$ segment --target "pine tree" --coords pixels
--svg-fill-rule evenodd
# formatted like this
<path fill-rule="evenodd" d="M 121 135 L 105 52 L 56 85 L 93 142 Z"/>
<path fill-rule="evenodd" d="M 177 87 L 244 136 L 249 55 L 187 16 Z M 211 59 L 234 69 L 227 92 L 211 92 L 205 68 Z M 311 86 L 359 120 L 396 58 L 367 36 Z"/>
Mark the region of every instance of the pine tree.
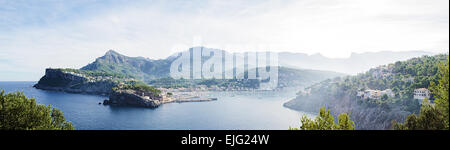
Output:
<path fill-rule="evenodd" d="M 319 115 L 313 120 L 309 119 L 308 117 L 304 116 L 300 119 L 302 124 L 300 128 L 302 130 L 354 130 L 355 125 L 354 122 L 349 119 L 349 114 L 347 113 L 343 113 L 338 116 L 338 124 L 335 123 L 334 118 L 330 112 L 330 110 L 328 110 L 324 107 L 322 107 L 321 109 L 320 107 Z M 292 130 L 296 130 L 299 128 L 291 128 L 291 127 L 288 129 Z"/>
<path fill-rule="evenodd" d="M 355 126 L 354 122 L 349 119 L 349 114 L 347 113 L 343 114 L 340 114 L 338 117 L 338 125 L 337 129 L 342 130 L 354 130 L 354 126 Z"/>
<path fill-rule="evenodd" d="M 449 60 L 448 57 L 446 62 L 441 62 L 438 67 L 439 68 L 438 77 L 440 78 L 439 83 L 437 86 L 434 82 L 431 82 L 430 87 L 430 88 L 432 92 L 436 97 L 435 103 L 438 110 L 440 110 L 444 116 L 447 130 L 449 129 L 449 101 L 448 97 L 449 93 Z"/>
<path fill-rule="evenodd" d="M 28 98 L 21 92 L 10 93 L 5 95 L 3 89 L 0 94 L 0 130 L 74 130 L 72 123 L 65 120 L 65 118 L 60 110 L 49 105 L 48 106 L 37 104 L 34 98 Z"/>
<path fill-rule="evenodd" d="M 427 99 L 426 99 L 422 102 L 422 106 L 419 115 L 412 114 L 408 116 L 404 123 L 402 124 L 395 122 L 393 124 L 395 130 L 440 130 L 445 129 L 446 125 L 445 121 L 444 116 L 441 111 L 432 105 L 431 105 Z"/>

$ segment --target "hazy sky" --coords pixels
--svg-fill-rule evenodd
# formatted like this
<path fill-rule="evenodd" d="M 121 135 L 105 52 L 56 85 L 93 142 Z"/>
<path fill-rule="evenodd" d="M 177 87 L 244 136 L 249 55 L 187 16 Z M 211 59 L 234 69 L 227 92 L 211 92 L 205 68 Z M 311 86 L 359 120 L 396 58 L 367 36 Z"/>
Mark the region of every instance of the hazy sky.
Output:
<path fill-rule="evenodd" d="M 114 49 L 121 53 L 131 56 L 142 56 L 155 59 L 167 57 L 177 51 L 185 50 L 191 46 L 201 44 L 208 47 L 224 49 L 231 52 L 243 50 L 250 51 L 265 50 L 299 52 L 311 54 L 320 53 L 329 57 L 348 57 L 351 52 L 420 50 L 436 52 L 449 51 L 449 0 L 282 0 L 175 0 L 131 1 L 125 0 L 41 0 L 37 1 L 23 0 L 0 0 L 0 81 L 9 80 L 38 80 L 44 73 L 46 67 L 64 67 L 79 68 L 93 61 L 110 49 Z"/>

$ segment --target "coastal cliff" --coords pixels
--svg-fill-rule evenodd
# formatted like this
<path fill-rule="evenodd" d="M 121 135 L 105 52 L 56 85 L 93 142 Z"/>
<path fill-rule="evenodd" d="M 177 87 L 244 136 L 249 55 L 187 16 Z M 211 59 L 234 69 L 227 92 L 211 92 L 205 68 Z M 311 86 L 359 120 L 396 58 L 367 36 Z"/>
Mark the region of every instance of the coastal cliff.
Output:
<path fill-rule="evenodd" d="M 47 68 L 44 76 L 40 79 L 38 83 L 34 85 L 35 88 L 44 90 L 61 91 L 71 93 L 81 93 L 101 95 L 109 95 L 114 91 L 111 89 L 117 85 L 115 82 L 106 80 L 97 81 L 93 81 L 84 75 L 71 72 L 66 72 L 61 69 L 57 69 Z"/>

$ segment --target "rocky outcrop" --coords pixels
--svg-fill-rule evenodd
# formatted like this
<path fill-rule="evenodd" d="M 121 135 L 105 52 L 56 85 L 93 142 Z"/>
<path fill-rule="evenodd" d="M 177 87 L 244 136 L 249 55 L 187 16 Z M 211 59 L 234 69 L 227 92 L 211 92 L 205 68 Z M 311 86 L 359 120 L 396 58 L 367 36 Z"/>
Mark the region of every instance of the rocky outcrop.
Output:
<path fill-rule="evenodd" d="M 106 105 L 126 106 L 127 106 L 148 107 L 153 108 L 157 107 L 162 104 L 162 100 L 160 99 L 151 99 L 150 97 L 146 96 L 140 96 L 134 93 L 134 91 L 127 91 L 123 90 L 125 91 L 120 91 L 114 92 L 109 96 L 109 100 L 106 100 L 102 103 Z"/>
<path fill-rule="evenodd" d="M 73 73 L 69 72 L 64 72 L 60 69 L 55 69 L 47 68 L 45 74 L 34 87 L 38 89 L 67 92 L 72 93 L 83 93 L 101 95 L 109 95 L 114 91 L 111 89 L 117 85 L 114 82 L 108 81 L 91 81 L 86 77 L 80 74 Z"/>

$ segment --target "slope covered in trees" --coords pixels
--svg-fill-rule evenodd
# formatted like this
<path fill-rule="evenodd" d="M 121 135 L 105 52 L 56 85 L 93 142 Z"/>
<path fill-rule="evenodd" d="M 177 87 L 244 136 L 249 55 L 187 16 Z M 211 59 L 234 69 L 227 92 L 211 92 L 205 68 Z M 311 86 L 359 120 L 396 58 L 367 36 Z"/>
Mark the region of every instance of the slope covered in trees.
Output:
<path fill-rule="evenodd" d="M 441 77 L 438 73 L 439 64 L 448 60 L 448 55 L 441 54 L 433 56 L 424 56 L 417 58 L 410 59 L 406 61 L 401 61 L 371 69 L 365 73 L 359 74 L 355 76 L 350 76 L 339 78 L 330 79 L 311 86 L 299 93 L 295 99 L 283 104 L 287 107 L 294 109 L 306 111 L 314 111 L 321 107 L 327 106 L 335 116 L 340 113 L 350 112 L 350 119 L 354 120 L 357 129 L 391 129 L 393 120 L 401 122 L 411 113 L 419 113 L 420 109 L 420 104 L 418 100 L 414 98 L 414 90 L 420 88 L 428 88 L 433 82 L 437 82 Z M 393 95 L 390 96 L 380 95 L 374 98 L 364 98 L 358 94 L 368 90 L 372 90 L 380 92 L 386 90 L 391 90 Z M 432 103 L 435 102 L 433 92 L 430 98 Z"/>
<path fill-rule="evenodd" d="M 169 74 L 170 65 L 172 61 L 169 59 L 153 60 L 141 57 L 129 57 L 118 53 L 110 49 L 104 56 L 98 58 L 92 63 L 85 66 L 80 69 L 85 70 L 91 71 L 102 72 L 110 74 L 121 74 L 141 80 L 149 81 L 147 80 L 168 76 Z"/>
<path fill-rule="evenodd" d="M 439 63 L 439 68 L 438 77 L 440 78 L 437 84 L 431 81 L 430 88 L 436 99 L 435 101 L 435 105 L 430 104 L 429 101 L 423 101 L 423 103 L 419 115 L 413 114 L 409 115 L 404 123 L 400 124 L 394 121 L 394 129 L 403 130 L 440 130 L 444 129 L 449 130 L 449 101 L 448 97 L 449 91 L 449 59 L 448 61 Z"/>

